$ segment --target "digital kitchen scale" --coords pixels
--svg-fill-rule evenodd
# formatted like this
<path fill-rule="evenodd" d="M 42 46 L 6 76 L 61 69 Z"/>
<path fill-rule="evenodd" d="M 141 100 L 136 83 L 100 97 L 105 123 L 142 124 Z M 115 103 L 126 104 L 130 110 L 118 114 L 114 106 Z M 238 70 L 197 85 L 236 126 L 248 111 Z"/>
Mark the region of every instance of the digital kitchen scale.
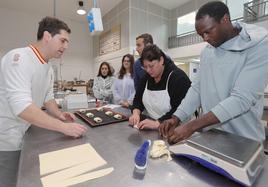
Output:
<path fill-rule="evenodd" d="M 171 152 L 178 156 L 184 156 L 196 161 L 202 165 L 235 181 L 245 186 L 251 186 L 254 182 L 263 169 L 263 165 L 265 158 L 263 147 L 262 143 L 249 139 L 229 133 L 222 131 L 213 129 L 209 131 L 200 133 L 192 136 L 192 137 L 182 143 L 180 143 L 170 146 L 169 149 Z"/>

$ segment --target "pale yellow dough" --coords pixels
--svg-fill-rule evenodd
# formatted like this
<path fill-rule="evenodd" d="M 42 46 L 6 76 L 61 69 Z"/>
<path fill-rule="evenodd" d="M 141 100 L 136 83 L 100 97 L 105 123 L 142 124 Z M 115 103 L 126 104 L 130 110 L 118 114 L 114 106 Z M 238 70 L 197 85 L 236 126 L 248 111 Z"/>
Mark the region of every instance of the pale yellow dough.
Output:
<path fill-rule="evenodd" d="M 163 155 L 167 155 L 167 161 L 173 160 L 172 159 L 170 155 L 170 151 L 166 148 L 168 147 L 166 146 L 164 141 L 162 140 L 155 140 L 153 143 L 152 148 L 150 152 L 150 157 L 153 158 L 159 158 L 163 156 Z"/>

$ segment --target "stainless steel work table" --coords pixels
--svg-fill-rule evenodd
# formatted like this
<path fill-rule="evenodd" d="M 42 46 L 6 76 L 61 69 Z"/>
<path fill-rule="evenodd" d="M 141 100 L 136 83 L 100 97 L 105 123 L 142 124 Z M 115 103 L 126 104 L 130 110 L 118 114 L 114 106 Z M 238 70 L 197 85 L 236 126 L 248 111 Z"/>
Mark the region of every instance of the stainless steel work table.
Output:
<path fill-rule="evenodd" d="M 217 187 L 238 187 L 239 185 L 214 172 L 209 170 L 194 162 L 185 158 L 174 158 L 169 163 L 164 159 L 158 159 L 154 160 L 150 159 L 144 177 L 137 175 L 134 171 L 134 158 L 136 151 L 145 139 L 155 140 L 160 138 L 157 132 L 153 131 L 139 131 L 133 128 L 129 127 L 126 121 L 121 123 L 108 125 L 94 128 L 88 127 L 88 133 L 83 138 L 77 139 L 73 139 L 62 135 L 58 133 L 35 127 L 31 127 L 25 136 L 25 140 L 21 154 L 18 175 L 17 187 L 37 187 L 42 186 L 40 179 L 39 164 L 38 155 L 43 153 L 86 143 L 90 143 L 101 156 L 107 161 L 108 165 L 114 167 L 114 171 L 110 174 L 101 178 L 75 185 L 77 187 L 104 187 L 108 186 L 125 187 L 137 187 L 141 186 L 154 187 L 162 186 L 169 187 L 175 186 L 182 187 L 206 187 L 210 186 Z M 264 169 L 254 185 L 254 187 L 263 187 L 267 186 L 268 180 L 268 161 L 266 160 Z M 79 159 L 79 154 L 76 158 Z"/>

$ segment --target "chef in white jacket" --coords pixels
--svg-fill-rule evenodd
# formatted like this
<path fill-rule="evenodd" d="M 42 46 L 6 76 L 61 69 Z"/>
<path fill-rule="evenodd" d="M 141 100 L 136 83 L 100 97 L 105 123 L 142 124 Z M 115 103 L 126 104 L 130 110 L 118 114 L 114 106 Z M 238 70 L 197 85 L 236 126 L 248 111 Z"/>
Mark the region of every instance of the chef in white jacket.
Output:
<path fill-rule="evenodd" d="M 55 18 L 49 17 L 45 17 L 40 21 L 37 36 L 37 42 L 23 48 L 14 49 L 9 52 L 2 58 L 0 66 L 0 155 L 0 187 L 11 187 L 16 186 L 16 175 L 18 162 L 24 134 L 31 124 L 43 128 L 60 132 L 68 136 L 79 137 L 86 132 L 86 127 L 74 122 L 74 115 L 70 113 L 60 111 L 53 97 L 53 72 L 51 66 L 48 62 L 51 58 L 60 58 L 64 52 L 68 47 L 70 30 L 68 26 L 63 22 Z M 41 110 L 42 106 L 46 107 L 47 113 Z"/>

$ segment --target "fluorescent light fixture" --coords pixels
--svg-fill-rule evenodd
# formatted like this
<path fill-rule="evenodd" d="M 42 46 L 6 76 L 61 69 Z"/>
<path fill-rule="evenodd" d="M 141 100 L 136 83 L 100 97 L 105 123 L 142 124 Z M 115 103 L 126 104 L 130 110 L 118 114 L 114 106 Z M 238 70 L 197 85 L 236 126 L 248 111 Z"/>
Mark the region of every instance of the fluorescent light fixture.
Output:
<path fill-rule="evenodd" d="M 78 2 L 79 6 L 77 10 L 77 14 L 81 15 L 85 15 L 86 13 L 86 12 L 83 6 L 83 1 L 80 1 Z"/>
<path fill-rule="evenodd" d="M 194 58 L 193 57 L 192 62 L 200 62 L 200 59 L 196 58 Z"/>
<path fill-rule="evenodd" d="M 82 9 L 78 9 L 77 12 L 77 14 L 81 15 L 85 15 L 86 13 L 86 11 Z"/>

